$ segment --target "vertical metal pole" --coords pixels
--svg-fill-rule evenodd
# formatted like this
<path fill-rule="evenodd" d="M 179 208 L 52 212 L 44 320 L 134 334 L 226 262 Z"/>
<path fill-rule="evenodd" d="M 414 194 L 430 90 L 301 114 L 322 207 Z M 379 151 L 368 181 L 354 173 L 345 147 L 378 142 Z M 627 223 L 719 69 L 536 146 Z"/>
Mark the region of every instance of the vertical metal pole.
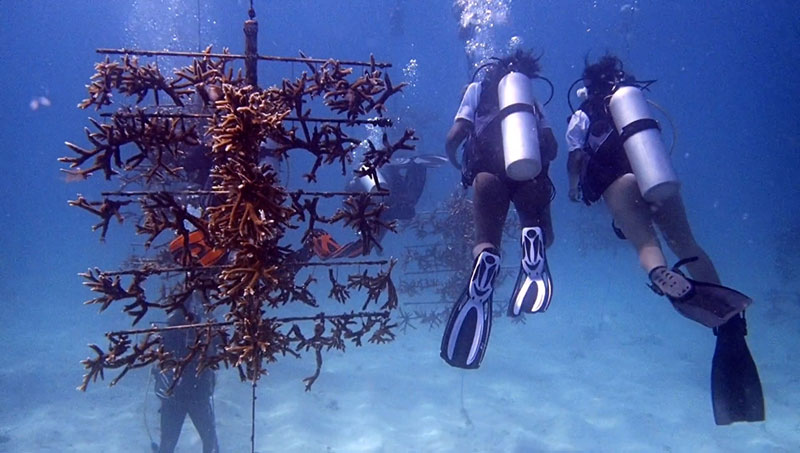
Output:
<path fill-rule="evenodd" d="M 256 88 L 258 87 L 257 66 L 257 57 L 258 53 L 257 48 L 258 23 L 255 19 L 255 12 L 251 9 L 249 12 L 250 19 L 244 22 L 245 46 L 245 77 L 246 83 Z"/>

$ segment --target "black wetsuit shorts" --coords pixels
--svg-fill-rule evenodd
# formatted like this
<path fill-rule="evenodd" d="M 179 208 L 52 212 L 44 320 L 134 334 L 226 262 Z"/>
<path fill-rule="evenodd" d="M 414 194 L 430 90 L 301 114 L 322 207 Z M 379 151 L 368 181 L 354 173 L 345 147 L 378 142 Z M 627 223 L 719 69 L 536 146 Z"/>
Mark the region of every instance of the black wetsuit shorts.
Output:
<path fill-rule="evenodd" d="M 596 152 L 592 153 L 584 173 L 581 178 L 582 198 L 587 205 L 596 202 L 601 198 L 603 193 L 612 183 L 625 174 L 633 172 L 629 161 L 622 146 L 612 143 L 601 146 Z"/>

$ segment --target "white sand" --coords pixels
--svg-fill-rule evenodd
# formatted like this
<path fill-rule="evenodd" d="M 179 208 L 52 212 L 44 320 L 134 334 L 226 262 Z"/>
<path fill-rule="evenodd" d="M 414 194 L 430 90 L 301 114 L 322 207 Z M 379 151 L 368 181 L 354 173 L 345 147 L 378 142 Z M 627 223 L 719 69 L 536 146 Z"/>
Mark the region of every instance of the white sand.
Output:
<path fill-rule="evenodd" d="M 487 356 L 479 371 L 460 371 L 446 366 L 437 355 L 441 330 L 419 326 L 390 345 L 349 348 L 346 354 L 327 353 L 322 374 L 311 392 L 304 392 L 301 378 L 313 373 L 313 358 L 280 360 L 258 389 L 256 445 L 259 452 L 382 452 L 453 451 L 476 452 L 588 451 L 616 452 L 655 451 L 729 452 L 734 451 L 794 451 L 800 443 L 798 369 L 795 352 L 782 348 L 790 332 L 770 329 L 760 310 L 752 310 L 750 344 L 759 366 L 767 400 L 768 422 L 716 428 L 712 417 L 708 384 L 713 335 L 677 316 L 665 316 L 662 322 L 641 322 L 640 315 L 621 311 L 579 317 L 590 305 L 579 301 L 571 304 L 560 297 L 546 314 L 528 317 L 526 324 L 512 324 L 506 319 L 496 320 Z M 95 384 L 85 395 L 72 390 L 78 364 L 71 369 L 42 372 L 39 382 L 22 370 L 7 370 L 3 379 L 30 379 L 5 399 L 20 402 L 20 410 L 5 419 L 5 442 L 0 445 L 0 452 L 116 452 L 147 451 L 149 442 L 144 426 L 146 371 L 130 374 L 114 389 Z M 218 430 L 223 451 L 249 452 L 250 390 L 232 371 L 220 373 L 216 401 Z M 200 451 L 199 438 L 187 421 L 178 451 Z M 151 434 L 156 435 L 156 401 L 150 392 L 147 409 Z M 655 304 L 643 308 L 650 315 L 671 314 Z M 26 388 L 34 395 L 30 407 L 23 404 Z M 649 301 L 658 301 L 643 289 L 638 294 Z"/>

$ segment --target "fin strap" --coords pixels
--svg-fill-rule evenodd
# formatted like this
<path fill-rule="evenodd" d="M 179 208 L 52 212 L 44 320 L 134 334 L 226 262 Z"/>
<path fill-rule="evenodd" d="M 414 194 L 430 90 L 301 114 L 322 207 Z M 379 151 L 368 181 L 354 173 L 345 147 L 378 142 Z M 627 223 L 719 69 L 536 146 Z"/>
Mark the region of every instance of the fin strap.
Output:
<path fill-rule="evenodd" d="M 655 293 L 662 296 L 666 295 L 672 302 L 682 301 L 692 296 L 694 287 L 684 274 L 676 270 L 670 270 L 665 266 L 659 266 L 652 269 L 648 275 L 651 282 L 650 287 Z"/>
<path fill-rule="evenodd" d="M 681 273 L 681 275 L 685 275 L 678 269 L 681 267 L 693 262 L 697 261 L 699 258 L 696 256 L 692 257 L 690 257 L 681 259 L 673 265 L 672 270 L 676 272 Z"/>
<path fill-rule="evenodd" d="M 684 277 L 687 277 L 679 268 L 690 263 L 697 261 L 699 258 L 695 256 L 681 259 L 675 263 L 672 267 L 672 271 L 677 273 Z M 665 268 L 665 266 L 658 266 L 650 271 L 649 276 L 651 283 L 646 285 L 655 293 L 660 296 L 664 296 L 666 294 L 653 282 L 653 275 L 657 270 L 661 268 Z M 612 227 L 617 234 L 620 239 L 627 239 L 623 236 L 620 236 L 621 230 L 620 232 L 612 220 Z"/>

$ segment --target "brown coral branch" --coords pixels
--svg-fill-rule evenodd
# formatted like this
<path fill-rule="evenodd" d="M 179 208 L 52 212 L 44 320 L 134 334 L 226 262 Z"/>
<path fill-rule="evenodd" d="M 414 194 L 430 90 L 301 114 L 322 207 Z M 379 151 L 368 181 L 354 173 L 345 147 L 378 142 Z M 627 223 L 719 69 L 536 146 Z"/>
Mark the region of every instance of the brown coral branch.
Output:
<path fill-rule="evenodd" d="M 346 303 L 350 296 L 350 293 L 346 285 L 339 284 L 334 275 L 333 269 L 329 269 L 329 278 L 332 286 L 329 293 L 329 297 L 334 299 L 343 304 Z"/>
<path fill-rule="evenodd" d="M 101 202 L 90 202 L 81 195 L 79 195 L 77 200 L 72 200 L 68 201 L 69 205 L 81 208 L 90 212 L 96 215 L 102 219 L 100 222 L 92 226 L 93 231 L 101 228 L 101 235 L 100 240 L 104 242 L 108 229 L 110 220 L 115 217 L 119 223 L 123 222 L 124 218 L 120 212 L 120 208 L 129 204 L 131 201 L 117 201 L 106 198 Z"/>

